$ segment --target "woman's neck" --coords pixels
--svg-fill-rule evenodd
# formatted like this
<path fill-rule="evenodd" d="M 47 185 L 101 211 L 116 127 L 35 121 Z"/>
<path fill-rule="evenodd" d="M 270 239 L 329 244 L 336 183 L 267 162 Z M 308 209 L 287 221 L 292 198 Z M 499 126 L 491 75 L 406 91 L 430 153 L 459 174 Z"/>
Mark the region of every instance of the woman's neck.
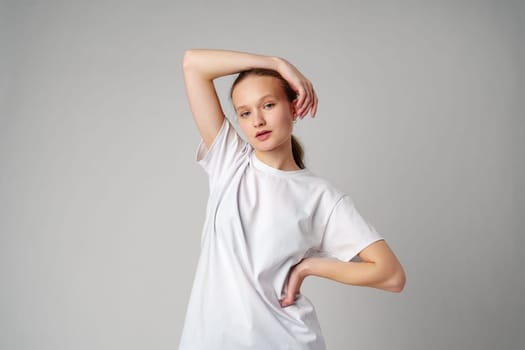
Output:
<path fill-rule="evenodd" d="M 285 171 L 289 171 L 300 170 L 300 167 L 296 164 L 290 147 L 288 150 L 280 150 L 264 151 L 260 151 L 256 150 L 255 155 L 259 160 L 271 167 L 281 170 Z"/>

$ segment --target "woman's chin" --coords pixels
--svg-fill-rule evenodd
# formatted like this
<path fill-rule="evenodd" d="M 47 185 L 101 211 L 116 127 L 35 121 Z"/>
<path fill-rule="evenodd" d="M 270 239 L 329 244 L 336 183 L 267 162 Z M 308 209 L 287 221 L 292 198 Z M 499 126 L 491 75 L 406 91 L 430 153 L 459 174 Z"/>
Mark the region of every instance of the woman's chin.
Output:
<path fill-rule="evenodd" d="M 263 141 L 255 140 L 255 142 L 251 144 L 255 150 L 259 152 L 264 152 L 277 151 L 279 148 L 284 147 L 285 140 L 284 140 L 280 143 L 275 140 L 269 140 Z"/>
<path fill-rule="evenodd" d="M 253 148 L 258 152 L 269 152 L 275 149 L 273 147 L 257 146 L 257 145 Z"/>
<path fill-rule="evenodd" d="M 275 146 L 270 140 L 260 141 L 256 139 L 251 143 L 253 147 L 253 148 L 259 151 L 267 151 L 273 149 Z"/>

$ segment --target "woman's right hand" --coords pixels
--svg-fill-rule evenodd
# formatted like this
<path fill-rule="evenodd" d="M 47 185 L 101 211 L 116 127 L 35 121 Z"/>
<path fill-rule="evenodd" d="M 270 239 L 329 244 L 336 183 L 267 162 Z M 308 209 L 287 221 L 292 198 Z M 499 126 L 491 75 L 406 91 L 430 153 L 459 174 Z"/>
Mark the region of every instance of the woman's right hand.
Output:
<path fill-rule="evenodd" d="M 318 99 L 312 84 L 298 69 L 285 59 L 279 57 L 278 71 L 285 80 L 289 83 L 293 90 L 297 93 L 297 97 L 293 104 L 295 104 L 296 116 L 303 119 L 310 110 L 310 116 L 314 117 L 317 111 Z"/>

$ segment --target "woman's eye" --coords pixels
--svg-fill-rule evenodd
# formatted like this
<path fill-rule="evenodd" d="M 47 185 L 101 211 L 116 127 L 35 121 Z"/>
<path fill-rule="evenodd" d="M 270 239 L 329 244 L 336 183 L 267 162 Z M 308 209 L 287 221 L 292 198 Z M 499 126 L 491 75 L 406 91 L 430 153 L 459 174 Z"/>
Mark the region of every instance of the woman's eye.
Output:
<path fill-rule="evenodd" d="M 271 108 L 276 104 L 272 103 L 267 103 L 263 106 L 268 109 L 269 108 Z"/>
<path fill-rule="evenodd" d="M 243 112 L 239 115 L 244 118 L 248 116 L 249 114 L 249 112 Z"/>

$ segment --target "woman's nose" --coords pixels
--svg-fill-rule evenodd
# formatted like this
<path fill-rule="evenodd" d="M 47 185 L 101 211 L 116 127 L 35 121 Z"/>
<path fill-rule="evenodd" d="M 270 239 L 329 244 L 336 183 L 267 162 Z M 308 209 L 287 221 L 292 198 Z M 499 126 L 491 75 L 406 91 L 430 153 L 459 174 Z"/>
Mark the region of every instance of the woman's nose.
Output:
<path fill-rule="evenodd" d="M 265 121 L 263 117 L 261 112 L 259 111 L 253 113 L 253 125 L 256 127 L 260 126 L 265 124 Z"/>

